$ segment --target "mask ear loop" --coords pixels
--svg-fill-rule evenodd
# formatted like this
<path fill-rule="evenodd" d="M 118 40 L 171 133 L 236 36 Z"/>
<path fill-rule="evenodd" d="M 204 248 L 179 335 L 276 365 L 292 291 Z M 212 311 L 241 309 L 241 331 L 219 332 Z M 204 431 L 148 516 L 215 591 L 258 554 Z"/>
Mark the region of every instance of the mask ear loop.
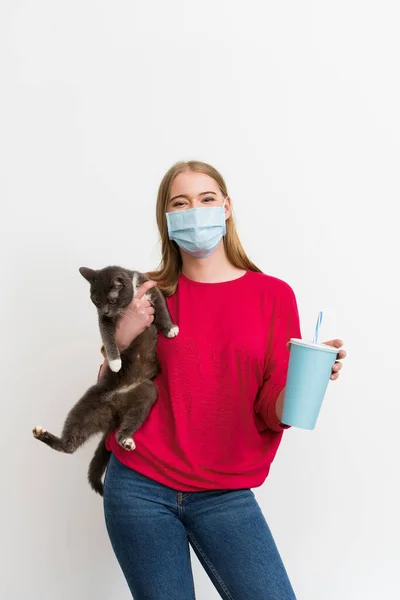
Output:
<path fill-rule="evenodd" d="M 223 207 L 224 215 L 224 224 L 225 232 L 224 237 L 226 234 L 226 223 L 227 219 L 225 217 L 225 210 L 226 200 L 228 196 L 226 196 L 223 202 L 222 209 Z"/>

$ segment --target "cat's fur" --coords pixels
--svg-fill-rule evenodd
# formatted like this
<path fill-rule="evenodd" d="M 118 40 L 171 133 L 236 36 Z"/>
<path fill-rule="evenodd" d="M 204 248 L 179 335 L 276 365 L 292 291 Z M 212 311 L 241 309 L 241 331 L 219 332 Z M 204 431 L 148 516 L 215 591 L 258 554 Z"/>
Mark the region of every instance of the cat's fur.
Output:
<path fill-rule="evenodd" d="M 134 339 L 130 346 L 120 354 L 115 341 L 115 324 L 136 293 L 138 288 L 147 279 L 143 274 L 114 266 L 95 271 L 81 267 L 80 272 L 90 283 L 91 298 L 98 310 L 100 330 L 107 359 L 107 364 L 98 382 L 87 390 L 83 396 L 70 411 L 65 421 L 61 437 L 57 437 L 41 427 L 34 427 L 33 436 L 54 449 L 66 453 L 73 453 L 87 440 L 93 435 L 102 432 L 103 436 L 89 466 L 88 479 L 93 489 L 102 495 L 103 491 L 102 477 L 108 463 L 109 453 L 105 447 L 105 439 L 110 432 L 119 427 L 117 442 L 128 451 L 135 448 L 132 436 L 145 420 L 156 398 L 157 392 L 153 379 L 159 373 L 159 365 L 156 353 L 156 346 L 158 330 L 168 337 L 175 337 L 178 333 L 178 327 L 173 324 L 163 295 L 157 287 L 151 289 L 145 294 L 155 308 L 155 318 L 153 323 L 141 334 Z"/>

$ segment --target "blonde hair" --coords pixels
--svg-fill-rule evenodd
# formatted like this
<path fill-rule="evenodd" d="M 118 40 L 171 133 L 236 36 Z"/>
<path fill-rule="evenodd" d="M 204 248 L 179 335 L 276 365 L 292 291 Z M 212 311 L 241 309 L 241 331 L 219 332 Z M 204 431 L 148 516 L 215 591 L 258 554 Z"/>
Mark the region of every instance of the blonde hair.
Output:
<path fill-rule="evenodd" d="M 156 218 L 161 240 L 161 261 L 158 269 L 146 274 L 149 278 L 158 282 L 158 286 L 165 295 L 169 296 L 175 292 L 182 266 L 181 255 L 177 244 L 169 239 L 166 218 L 165 214 L 170 197 L 171 185 L 178 174 L 189 171 L 206 174 L 216 181 L 224 197 L 228 196 L 227 188 L 223 177 L 215 168 L 208 164 L 200 161 L 182 161 L 176 163 L 167 171 L 162 180 L 158 190 L 156 210 Z M 223 239 L 224 246 L 226 255 L 231 264 L 237 268 L 260 272 L 259 268 L 247 257 L 238 236 L 232 213 L 226 222 L 226 234 Z"/>

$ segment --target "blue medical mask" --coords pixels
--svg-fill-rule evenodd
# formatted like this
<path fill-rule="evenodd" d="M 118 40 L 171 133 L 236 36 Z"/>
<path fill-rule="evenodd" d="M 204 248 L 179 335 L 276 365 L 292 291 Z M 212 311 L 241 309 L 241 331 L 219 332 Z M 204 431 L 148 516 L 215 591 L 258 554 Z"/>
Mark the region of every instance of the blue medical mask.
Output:
<path fill-rule="evenodd" d="M 179 210 L 166 213 L 169 238 L 177 243 L 179 247 L 192 256 L 198 258 L 204 258 L 212 254 L 218 245 L 222 237 L 226 234 L 225 208 L 225 199 L 222 206 L 216 206 Z"/>

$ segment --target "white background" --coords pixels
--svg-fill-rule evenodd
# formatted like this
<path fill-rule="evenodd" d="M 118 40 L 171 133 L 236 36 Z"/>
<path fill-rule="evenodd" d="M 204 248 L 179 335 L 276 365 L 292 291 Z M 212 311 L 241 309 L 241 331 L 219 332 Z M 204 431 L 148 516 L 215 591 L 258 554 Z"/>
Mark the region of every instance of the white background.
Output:
<path fill-rule="evenodd" d="M 73 0 L 67 2 L 2 0 L 0 20 L 1 184 L 1 489 L 0 596 L 9 600 L 129 599 L 130 594 L 112 552 L 103 521 L 102 504 L 85 483 L 86 471 L 95 441 L 72 457 L 58 454 L 32 440 L 31 427 L 37 423 L 58 431 L 70 406 L 95 379 L 100 359 L 95 310 L 89 300 L 88 287 L 77 271 L 81 265 L 99 268 L 113 262 L 141 270 L 156 267 L 159 256 L 155 218 L 155 194 L 163 173 L 175 160 L 196 158 L 214 164 L 225 176 L 235 209 L 240 235 L 251 258 L 266 272 L 288 281 L 297 294 L 304 338 L 311 338 L 318 310 L 324 310 L 322 338 L 343 337 L 348 354 L 340 381 L 331 383 L 316 431 L 287 431 L 267 482 L 256 491 L 300 600 L 372 600 L 400 597 L 399 566 L 398 424 L 400 419 L 398 375 L 399 297 L 398 219 L 400 146 L 399 17 L 396 1 L 316 0 L 267 2 L 220 0 L 154 2 Z M 219 598 L 193 556 L 198 600 Z"/>

